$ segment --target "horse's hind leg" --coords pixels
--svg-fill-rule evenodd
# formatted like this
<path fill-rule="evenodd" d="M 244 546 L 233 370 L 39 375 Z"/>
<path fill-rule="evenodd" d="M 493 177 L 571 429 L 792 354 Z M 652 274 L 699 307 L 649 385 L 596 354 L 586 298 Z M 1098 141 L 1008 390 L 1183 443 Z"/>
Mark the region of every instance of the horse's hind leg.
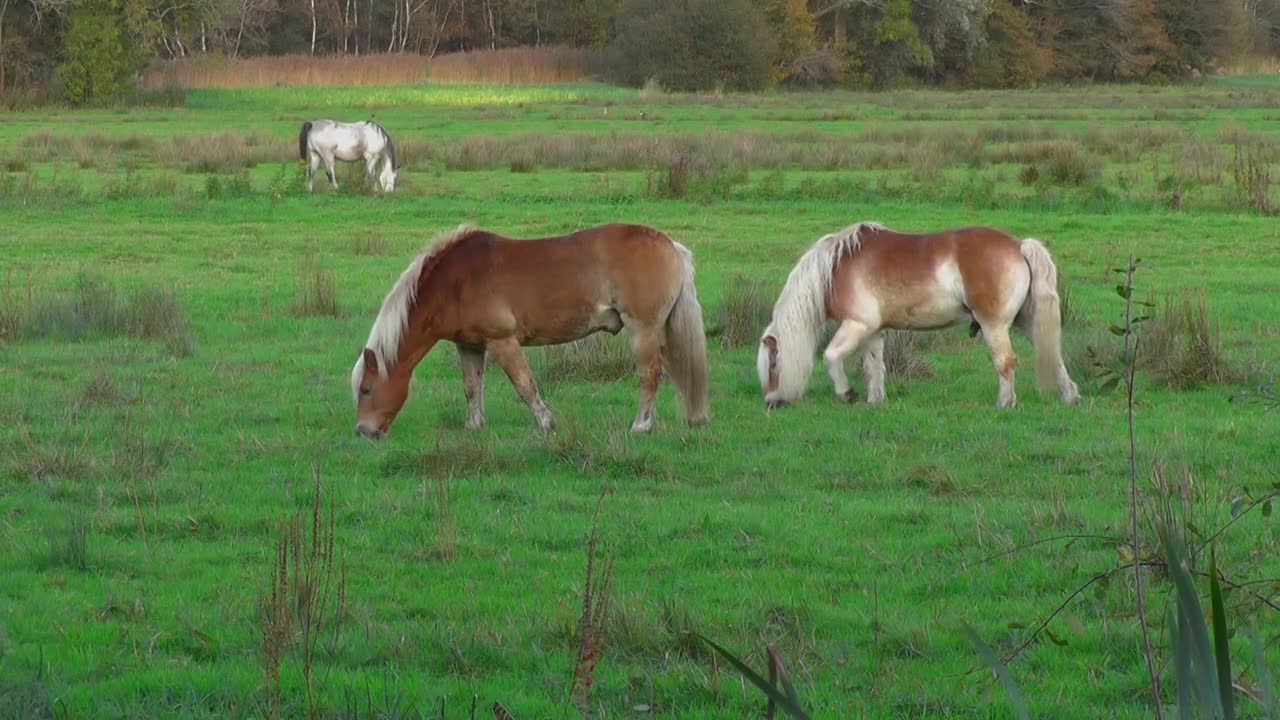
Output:
<path fill-rule="evenodd" d="M 338 184 L 336 177 L 334 158 L 333 154 L 328 154 L 323 157 L 326 169 L 326 174 L 334 190 L 338 190 Z"/>
<path fill-rule="evenodd" d="M 867 385 L 867 403 L 876 404 L 882 403 L 886 400 L 885 381 L 886 371 L 884 357 L 884 347 L 885 341 L 882 333 L 878 333 L 866 343 L 863 358 L 863 367 Z"/>
<path fill-rule="evenodd" d="M 652 328 L 632 325 L 628 328 L 640 382 L 640 401 L 637 415 L 631 428 L 633 432 L 644 433 L 652 429 L 656 418 L 656 396 L 662 373 L 661 358 L 661 331 Z"/>
<path fill-rule="evenodd" d="M 487 351 L 503 369 L 522 398 L 533 413 L 541 429 L 545 432 L 554 429 L 554 421 L 549 411 L 541 399 L 529 365 L 518 341 L 514 337 L 489 341 Z"/>
<path fill-rule="evenodd" d="M 1017 357 L 1013 350 L 1009 335 L 1009 323 L 982 322 L 982 334 L 991 351 L 994 365 L 999 377 L 998 407 L 1014 407 L 1017 402 L 1014 379 Z"/>
<path fill-rule="evenodd" d="M 308 192 L 312 192 L 315 174 L 319 168 L 321 159 L 318 154 L 313 151 L 308 153 L 308 162 L 307 185 Z"/>
<path fill-rule="evenodd" d="M 873 331 L 867 324 L 857 320 L 844 320 L 823 353 L 823 360 L 833 384 L 836 396 L 847 402 L 855 402 L 858 394 L 850 388 L 844 367 L 844 360 L 846 356 L 858 349 Z"/>
<path fill-rule="evenodd" d="M 467 404 L 467 413 L 464 427 L 468 430 L 476 430 L 481 428 L 485 425 L 484 414 L 483 393 L 484 373 L 486 357 L 484 349 L 478 349 L 465 348 L 459 344 L 458 349 L 463 374 L 464 392 Z"/>

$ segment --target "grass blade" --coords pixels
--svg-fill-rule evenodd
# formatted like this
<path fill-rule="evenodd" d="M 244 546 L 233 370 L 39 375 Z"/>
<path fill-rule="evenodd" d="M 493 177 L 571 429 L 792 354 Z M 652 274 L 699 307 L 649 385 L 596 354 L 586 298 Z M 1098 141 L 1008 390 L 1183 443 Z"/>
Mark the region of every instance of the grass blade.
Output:
<path fill-rule="evenodd" d="M 1277 720 L 1277 706 L 1274 682 L 1266 666 L 1265 655 L 1265 646 L 1255 627 L 1250 623 L 1249 630 L 1250 639 L 1253 647 L 1256 679 L 1256 684 L 1263 717 L 1269 720 Z"/>
<path fill-rule="evenodd" d="M 811 720 L 808 714 L 799 706 L 798 701 L 780 692 L 765 679 L 749 667 L 740 659 L 724 648 L 699 633 L 692 633 L 693 636 L 714 650 L 733 666 L 745 677 L 779 707 L 796 720 Z M 789 688 L 789 695 L 794 693 L 794 688 Z M 784 680 L 784 684 L 790 684 Z"/>
<path fill-rule="evenodd" d="M 1018 717 L 1024 720 L 1030 720 L 1031 717 L 1021 692 L 1005 665 L 1000 660 L 993 651 L 967 623 L 962 623 L 962 628 L 974 648 L 995 673 L 1002 683 Z"/>
<path fill-rule="evenodd" d="M 1212 619 L 1219 694 L 1224 720 L 1234 720 L 1235 716 L 1233 698 L 1232 675 L 1229 643 L 1222 589 L 1217 570 L 1216 549 L 1211 547 L 1209 576 L 1210 598 L 1210 610 Z"/>

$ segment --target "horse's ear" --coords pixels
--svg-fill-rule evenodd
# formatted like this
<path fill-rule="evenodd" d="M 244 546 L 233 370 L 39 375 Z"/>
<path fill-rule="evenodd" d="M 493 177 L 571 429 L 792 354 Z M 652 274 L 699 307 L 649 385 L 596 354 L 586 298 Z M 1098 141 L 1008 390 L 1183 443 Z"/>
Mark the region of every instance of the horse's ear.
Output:
<path fill-rule="evenodd" d="M 377 356 L 371 349 L 366 347 L 362 350 L 362 355 L 364 362 L 364 371 L 366 375 L 373 374 L 377 374 L 379 371 Z"/>

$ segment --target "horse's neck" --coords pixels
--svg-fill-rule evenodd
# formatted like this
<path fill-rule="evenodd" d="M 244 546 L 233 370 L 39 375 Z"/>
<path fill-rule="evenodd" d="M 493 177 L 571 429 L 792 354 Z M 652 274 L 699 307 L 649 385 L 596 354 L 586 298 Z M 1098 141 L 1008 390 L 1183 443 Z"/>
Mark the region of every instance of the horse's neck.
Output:
<path fill-rule="evenodd" d="M 401 342 L 397 364 L 403 364 L 410 372 L 427 355 L 439 339 L 429 330 L 425 327 L 427 312 L 423 302 L 419 302 L 409 314 L 406 330 Z"/>

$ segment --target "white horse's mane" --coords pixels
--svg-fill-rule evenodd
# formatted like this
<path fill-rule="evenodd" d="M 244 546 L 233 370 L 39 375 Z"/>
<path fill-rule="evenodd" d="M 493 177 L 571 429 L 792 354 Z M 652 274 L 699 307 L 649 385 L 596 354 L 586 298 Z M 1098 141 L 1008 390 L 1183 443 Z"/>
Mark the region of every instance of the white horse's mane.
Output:
<path fill-rule="evenodd" d="M 775 337 L 778 347 L 778 397 L 789 402 L 798 399 L 803 393 L 813 367 L 813 354 L 827 321 L 826 306 L 838 260 L 859 248 L 862 230 L 885 231 L 885 226 L 875 222 L 858 222 L 834 233 L 823 236 L 810 247 L 794 266 L 774 307 L 771 321 L 763 335 Z M 762 344 L 758 363 L 762 386 L 766 384 L 768 371 L 768 355 Z"/>
<path fill-rule="evenodd" d="M 415 305 L 421 275 L 428 262 L 461 240 L 474 234 L 477 228 L 464 223 L 453 230 L 437 236 L 428 246 L 426 250 L 414 259 L 400 276 L 387 294 L 374 322 L 365 346 L 373 352 L 377 360 L 379 373 L 385 378 L 389 369 L 395 362 L 407 327 L 409 315 Z M 352 369 L 351 379 L 353 394 L 358 400 L 359 387 L 365 368 L 363 351 Z"/>

